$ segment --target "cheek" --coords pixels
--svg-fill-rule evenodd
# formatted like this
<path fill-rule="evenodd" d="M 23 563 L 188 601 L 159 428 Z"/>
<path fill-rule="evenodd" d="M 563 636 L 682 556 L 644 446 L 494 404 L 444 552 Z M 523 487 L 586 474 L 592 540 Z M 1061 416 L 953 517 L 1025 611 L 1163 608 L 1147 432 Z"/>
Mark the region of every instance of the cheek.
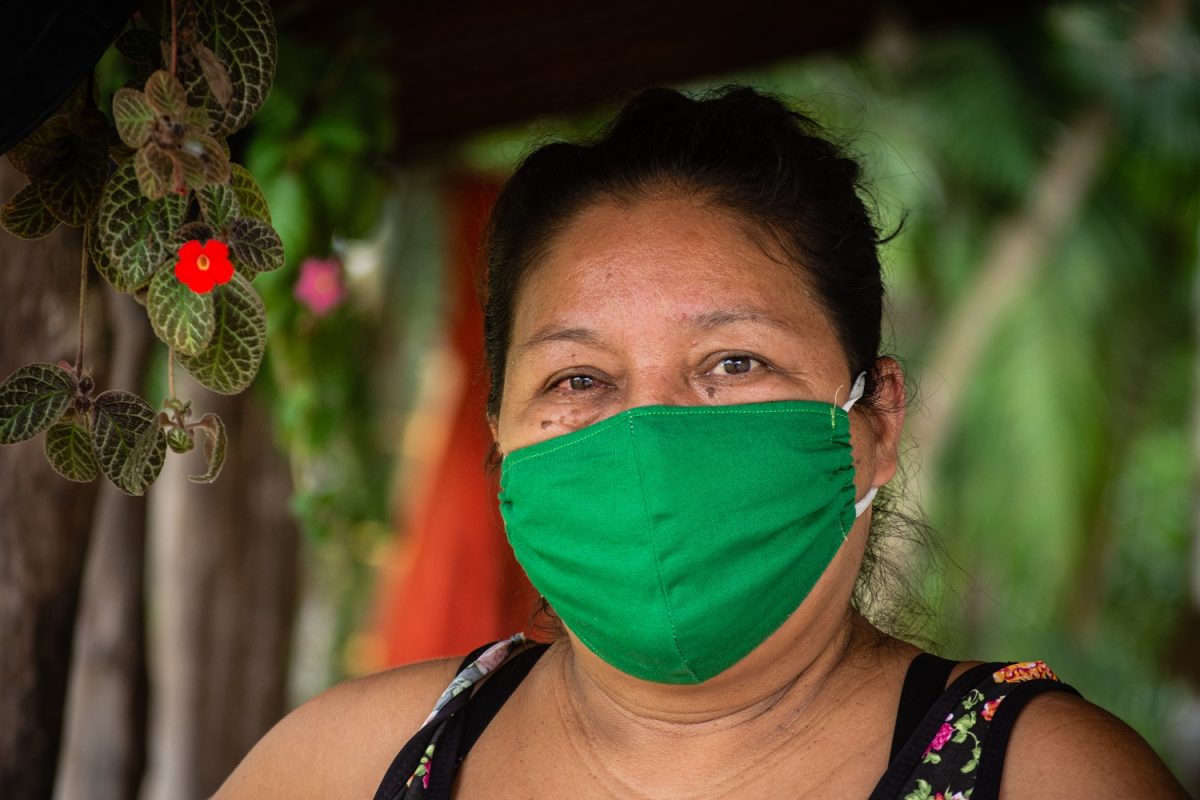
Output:
<path fill-rule="evenodd" d="M 860 496 L 869 488 L 875 469 L 875 445 L 869 424 L 858 414 L 851 413 L 851 440 L 855 473 L 855 483 Z"/>

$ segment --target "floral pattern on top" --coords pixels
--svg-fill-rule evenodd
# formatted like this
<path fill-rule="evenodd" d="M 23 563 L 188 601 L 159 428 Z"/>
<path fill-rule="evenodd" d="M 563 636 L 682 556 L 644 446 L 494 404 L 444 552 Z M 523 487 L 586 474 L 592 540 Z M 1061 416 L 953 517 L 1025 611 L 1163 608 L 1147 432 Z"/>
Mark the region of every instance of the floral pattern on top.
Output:
<path fill-rule="evenodd" d="M 1057 681 L 1059 680 L 1053 671 L 1042 661 L 1034 661 L 1030 662 L 1019 662 L 1007 665 L 993 674 L 993 680 L 997 683 L 1015 683 L 1044 678 Z"/>
<path fill-rule="evenodd" d="M 1060 681 L 1053 671 L 1042 661 L 1010 663 L 997 670 L 965 694 L 946 717 L 929 742 L 900 796 L 907 800 L 968 800 L 972 796 L 989 726 L 1011 689 L 1010 684 L 1042 679 Z"/>
<path fill-rule="evenodd" d="M 523 633 L 519 633 L 494 644 L 458 673 L 450 684 L 439 697 L 433 709 L 423 722 L 421 729 L 433 721 L 452 699 L 475 686 L 479 681 L 507 659 L 514 650 L 529 640 Z M 420 779 L 421 788 L 427 790 L 429 786 L 432 759 L 442 731 L 438 730 L 427 747 L 412 775 L 408 777 L 405 785 L 411 788 L 414 781 Z"/>

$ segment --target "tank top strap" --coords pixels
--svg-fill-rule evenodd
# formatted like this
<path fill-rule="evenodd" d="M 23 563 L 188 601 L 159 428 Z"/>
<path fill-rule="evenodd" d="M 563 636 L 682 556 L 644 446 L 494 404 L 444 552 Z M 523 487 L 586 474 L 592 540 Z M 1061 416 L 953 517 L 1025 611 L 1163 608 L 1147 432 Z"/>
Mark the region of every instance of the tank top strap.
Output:
<path fill-rule="evenodd" d="M 932 800 L 939 795 L 947 799 L 968 796 L 975 800 L 997 800 L 1008 740 L 1019 713 L 1031 699 L 1046 691 L 1065 691 L 1078 695 L 1074 688 L 1060 681 L 1043 661 L 1028 662 L 994 662 L 975 666 L 956 679 L 934 703 L 898 751 L 871 795 L 869 800 Z"/>
<path fill-rule="evenodd" d="M 522 633 L 507 639 L 481 646 L 464 659 L 455 678 L 442 694 L 421 727 L 394 758 L 375 793 L 375 800 L 448 800 L 455 772 L 488 723 L 529 672 L 549 645 L 539 643 L 524 650 L 519 649 L 528 641 Z"/>

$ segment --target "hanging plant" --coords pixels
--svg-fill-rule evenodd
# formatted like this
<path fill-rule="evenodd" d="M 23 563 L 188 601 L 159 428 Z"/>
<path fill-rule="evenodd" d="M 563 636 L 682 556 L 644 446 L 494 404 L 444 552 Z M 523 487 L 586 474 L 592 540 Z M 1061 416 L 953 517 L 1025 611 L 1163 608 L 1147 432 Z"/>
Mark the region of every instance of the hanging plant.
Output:
<path fill-rule="evenodd" d="M 191 401 L 175 397 L 175 359 L 201 384 L 221 394 L 239 394 L 251 384 L 262 362 L 266 339 L 265 306 L 251 282 L 257 274 L 283 266 L 284 252 L 261 189 L 246 168 L 231 162 L 226 137 L 246 126 L 268 96 L 276 66 L 276 33 L 268 0 L 171 0 L 168 13 L 151 1 L 114 46 L 132 63 L 134 79 L 112 97 L 111 117 L 97 108 L 91 79 L 60 109 L 6 155 L 30 182 L 0 207 L 0 226 L 22 239 L 42 239 L 62 224 L 83 228 L 78 349 L 75 365 L 40 363 L 21 367 L 0 383 L 0 444 L 17 443 L 45 431 L 45 455 L 54 469 L 70 481 L 91 481 L 101 473 L 124 492 L 140 496 L 158 478 L 168 447 L 179 454 L 194 449 L 196 433 L 204 434 L 205 474 L 188 478 L 197 483 L 211 483 L 219 475 L 227 446 L 224 422 L 210 412 L 192 421 Z M 159 410 L 134 393 L 112 389 L 98 393 L 84 361 L 83 332 L 88 262 L 108 284 L 144 305 L 151 328 L 168 349 L 168 393 Z"/>

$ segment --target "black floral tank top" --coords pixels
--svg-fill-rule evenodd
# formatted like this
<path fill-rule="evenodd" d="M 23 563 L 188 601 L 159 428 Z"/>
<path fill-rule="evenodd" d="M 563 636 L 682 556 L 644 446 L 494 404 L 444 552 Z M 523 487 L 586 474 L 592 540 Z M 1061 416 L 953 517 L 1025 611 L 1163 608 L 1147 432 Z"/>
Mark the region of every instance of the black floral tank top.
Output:
<path fill-rule="evenodd" d="M 910 665 L 903 687 L 895 725 L 889 766 L 867 800 L 997 800 L 1008 737 L 1021 709 L 1032 698 L 1045 691 L 1079 692 L 1061 681 L 1042 661 L 981 664 L 967 670 L 946 688 L 945 682 L 956 662 L 921 653 Z M 486 726 L 549 646 L 541 643 L 524 649 L 527 640 L 521 633 L 507 639 L 485 645 L 468 655 L 417 733 L 397 754 L 375 793 L 375 800 L 450 800 L 454 774 Z M 491 679 L 481 682 L 482 677 L 494 672 Z"/>

